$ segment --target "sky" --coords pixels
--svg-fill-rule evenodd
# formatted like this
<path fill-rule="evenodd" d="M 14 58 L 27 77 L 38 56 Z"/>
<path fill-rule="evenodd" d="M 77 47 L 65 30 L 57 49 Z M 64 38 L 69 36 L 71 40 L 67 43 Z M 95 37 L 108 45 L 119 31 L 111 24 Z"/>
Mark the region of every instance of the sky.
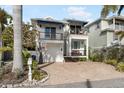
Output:
<path fill-rule="evenodd" d="M 52 17 L 57 20 L 61 20 L 65 18 L 71 18 L 79 20 L 83 20 L 86 21 L 91 22 L 99 18 L 100 16 L 100 14 L 102 7 L 101 5 L 24 5 L 23 8 L 23 21 L 26 22 L 30 22 L 30 19 L 33 18 L 41 18 L 48 17 L 48 16 Z M 12 15 L 12 6 L 5 5 L 1 5 L 3 6 L 0 6 L 1 7 L 5 9 L 8 13 Z"/>

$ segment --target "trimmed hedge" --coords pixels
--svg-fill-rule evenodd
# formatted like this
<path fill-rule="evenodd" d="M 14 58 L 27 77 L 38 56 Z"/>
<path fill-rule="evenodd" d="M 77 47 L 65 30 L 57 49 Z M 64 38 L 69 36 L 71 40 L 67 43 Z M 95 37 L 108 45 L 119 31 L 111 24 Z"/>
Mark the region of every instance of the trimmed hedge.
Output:
<path fill-rule="evenodd" d="M 103 60 L 113 60 L 113 59 L 118 61 L 116 62 L 124 62 L 124 46 L 112 46 L 114 47 L 103 48 L 96 50 L 92 50 L 94 51 L 90 54 L 90 58 L 92 61 L 103 62 L 105 61 Z"/>
<path fill-rule="evenodd" d="M 92 51 L 92 53 L 90 53 L 90 60 L 97 62 L 106 62 L 104 63 L 109 64 L 115 67 L 116 69 L 117 70 L 123 72 L 124 72 L 124 46 L 115 46 L 111 47 L 103 48 Z"/>
<path fill-rule="evenodd" d="M 111 66 L 116 66 L 117 64 L 117 60 L 113 60 L 115 59 L 111 60 L 106 60 L 105 63 L 108 64 L 113 65 Z"/>

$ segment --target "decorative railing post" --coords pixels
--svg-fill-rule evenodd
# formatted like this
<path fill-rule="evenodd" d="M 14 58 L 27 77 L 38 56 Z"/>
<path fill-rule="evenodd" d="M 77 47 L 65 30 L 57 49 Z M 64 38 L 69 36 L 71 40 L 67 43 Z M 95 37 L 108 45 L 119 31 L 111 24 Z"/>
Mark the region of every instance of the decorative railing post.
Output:
<path fill-rule="evenodd" d="M 32 81 L 32 66 L 31 68 L 32 64 L 32 59 L 31 56 L 28 60 L 28 65 L 29 69 L 28 78 L 29 81 Z"/>

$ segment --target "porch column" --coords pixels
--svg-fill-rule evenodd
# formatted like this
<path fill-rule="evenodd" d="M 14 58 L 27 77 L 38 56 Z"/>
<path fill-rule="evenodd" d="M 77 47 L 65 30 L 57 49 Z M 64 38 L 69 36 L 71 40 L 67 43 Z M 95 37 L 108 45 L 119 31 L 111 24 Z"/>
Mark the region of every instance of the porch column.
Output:
<path fill-rule="evenodd" d="M 88 38 L 86 40 L 86 57 L 88 61 L 89 55 L 89 49 Z"/>
<path fill-rule="evenodd" d="M 76 24 L 75 26 L 75 35 L 76 33 Z"/>
<path fill-rule="evenodd" d="M 115 31 L 115 18 L 113 18 L 113 28 Z"/>
<path fill-rule="evenodd" d="M 69 56 L 71 56 L 71 37 L 69 37 Z"/>

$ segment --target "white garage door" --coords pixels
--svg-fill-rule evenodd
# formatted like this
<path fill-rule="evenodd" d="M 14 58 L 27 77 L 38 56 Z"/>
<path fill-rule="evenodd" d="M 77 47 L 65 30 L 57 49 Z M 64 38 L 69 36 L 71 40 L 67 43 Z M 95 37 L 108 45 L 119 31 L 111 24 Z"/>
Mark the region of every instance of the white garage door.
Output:
<path fill-rule="evenodd" d="M 63 44 L 47 44 L 47 48 L 46 46 L 47 50 L 47 54 L 49 57 L 50 61 L 57 62 L 63 62 L 64 61 L 63 52 Z"/>

